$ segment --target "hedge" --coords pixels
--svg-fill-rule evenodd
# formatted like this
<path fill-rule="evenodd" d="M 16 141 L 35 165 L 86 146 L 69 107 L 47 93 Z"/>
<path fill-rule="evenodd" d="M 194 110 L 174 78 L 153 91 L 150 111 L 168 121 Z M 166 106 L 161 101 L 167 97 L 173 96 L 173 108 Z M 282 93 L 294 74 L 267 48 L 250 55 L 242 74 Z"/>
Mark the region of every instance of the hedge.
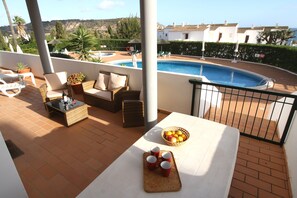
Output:
<path fill-rule="evenodd" d="M 238 58 L 239 60 L 255 62 L 267 64 L 275 66 L 297 73 L 297 47 L 287 46 L 272 45 L 254 44 L 240 44 L 239 47 Z M 169 51 L 173 54 L 177 54 L 197 56 L 201 56 L 202 42 L 192 42 L 176 41 L 172 41 L 168 44 L 162 45 L 162 51 Z M 234 58 L 234 52 L 236 44 L 232 43 L 205 43 L 205 57 L 214 57 L 221 58 L 230 59 Z M 157 49 L 160 50 L 160 44 Z"/>

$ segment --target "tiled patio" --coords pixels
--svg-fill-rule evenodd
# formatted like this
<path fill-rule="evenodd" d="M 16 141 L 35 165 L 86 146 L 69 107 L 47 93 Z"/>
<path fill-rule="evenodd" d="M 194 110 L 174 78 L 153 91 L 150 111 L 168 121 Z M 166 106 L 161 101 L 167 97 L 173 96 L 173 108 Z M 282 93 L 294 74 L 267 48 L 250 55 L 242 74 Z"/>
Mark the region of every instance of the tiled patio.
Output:
<path fill-rule="evenodd" d="M 9 98 L 0 94 L 0 129 L 5 139 L 10 139 L 25 153 L 14 159 L 15 164 L 23 182 L 29 197 L 74 197 L 80 192 L 126 149 L 142 135 L 144 131 L 144 127 L 130 128 L 126 129 L 122 127 L 121 112 L 115 113 L 111 113 L 95 107 L 89 107 L 89 119 L 83 121 L 68 128 L 64 126 L 61 118 L 57 117 L 49 119 L 42 103 L 38 88 L 29 85 L 23 90 L 19 96 L 13 98 Z M 278 146 L 245 137 L 240 137 L 240 145 L 234 174 L 232 184 L 229 195 L 231 197 L 290 197 L 288 178 L 284 153 L 282 148 Z M 159 121 L 167 115 L 159 113 Z M 37 79 L 38 87 L 43 81 Z"/>

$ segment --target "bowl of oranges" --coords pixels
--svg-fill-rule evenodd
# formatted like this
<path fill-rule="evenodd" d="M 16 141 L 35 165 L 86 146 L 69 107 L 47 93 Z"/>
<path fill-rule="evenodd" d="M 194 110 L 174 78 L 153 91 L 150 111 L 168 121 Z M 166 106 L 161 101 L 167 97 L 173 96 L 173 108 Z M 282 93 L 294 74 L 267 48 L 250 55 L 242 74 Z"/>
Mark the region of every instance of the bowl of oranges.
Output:
<path fill-rule="evenodd" d="M 162 130 L 161 135 L 163 139 L 166 143 L 167 145 L 174 146 L 179 146 L 183 144 L 189 139 L 190 135 L 190 133 L 185 129 L 181 127 L 171 126 L 173 127 L 167 127 Z"/>

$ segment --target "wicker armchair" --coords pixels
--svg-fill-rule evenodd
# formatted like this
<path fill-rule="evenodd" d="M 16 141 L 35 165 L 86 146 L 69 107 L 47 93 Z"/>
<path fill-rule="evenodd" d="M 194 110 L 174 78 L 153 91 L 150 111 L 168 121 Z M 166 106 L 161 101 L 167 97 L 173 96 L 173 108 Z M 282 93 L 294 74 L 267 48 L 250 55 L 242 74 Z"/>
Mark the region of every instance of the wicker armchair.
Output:
<path fill-rule="evenodd" d="M 70 95 L 71 91 L 68 89 L 71 87 L 67 86 L 67 73 L 65 72 L 59 72 L 57 73 L 49 74 L 45 74 L 44 76 L 46 80 L 46 83 L 42 84 L 39 88 L 40 93 L 42 97 L 42 100 L 44 104 L 49 101 L 57 99 L 62 97 L 63 90 L 66 94 L 69 93 Z M 45 107 L 46 109 L 46 104 Z"/>
<path fill-rule="evenodd" d="M 123 123 L 123 127 L 132 127 L 143 126 L 144 124 L 144 114 L 143 101 L 138 99 L 141 97 L 140 96 L 140 91 L 125 91 L 127 92 L 123 92 L 122 97 L 123 98 L 122 105 L 122 113 Z"/>

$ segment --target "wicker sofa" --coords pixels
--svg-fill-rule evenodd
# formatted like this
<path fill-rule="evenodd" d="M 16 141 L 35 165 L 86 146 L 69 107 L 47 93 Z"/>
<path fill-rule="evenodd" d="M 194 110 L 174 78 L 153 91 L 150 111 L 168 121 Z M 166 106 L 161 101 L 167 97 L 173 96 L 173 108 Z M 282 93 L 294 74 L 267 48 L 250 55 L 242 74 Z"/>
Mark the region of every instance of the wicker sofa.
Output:
<path fill-rule="evenodd" d="M 88 104 L 94 106 L 113 112 L 117 112 L 121 109 L 122 99 L 122 92 L 125 91 L 129 90 L 128 81 L 129 80 L 128 75 L 124 74 L 121 74 L 112 72 L 100 71 L 97 80 L 93 80 L 85 82 L 82 83 L 84 101 Z M 125 76 L 125 80 L 121 86 L 115 88 L 111 88 L 110 85 L 111 80 L 112 82 L 112 76 L 116 76 L 123 79 Z M 105 82 L 106 89 L 101 88 L 103 87 L 98 86 L 97 81 L 102 81 L 101 83 Z M 111 79 L 106 80 L 106 78 L 103 80 L 99 77 L 103 75 L 106 77 L 106 76 Z"/>

